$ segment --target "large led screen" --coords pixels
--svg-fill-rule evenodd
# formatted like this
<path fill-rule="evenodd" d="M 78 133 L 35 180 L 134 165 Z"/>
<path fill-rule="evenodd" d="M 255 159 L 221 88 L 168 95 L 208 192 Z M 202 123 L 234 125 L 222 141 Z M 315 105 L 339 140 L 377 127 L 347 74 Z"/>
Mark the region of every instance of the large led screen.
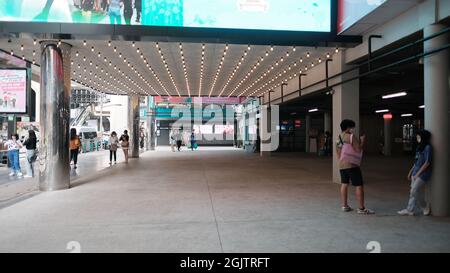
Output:
<path fill-rule="evenodd" d="M 12 69 L 0 69 L 0 113 L 26 113 L 26 98 L 27 78 L 26 80 L 27 73 L 25 69 L 16 70 Z"/>
<path fill-rule="evenodd" d="M 374 10 L 388 0 L 338 0 L 338 33 L 342 33 L 353 25 L 365 16 Z"/>
<path fill-rule="evenodd" d="M 101 0 L 0 0 L 0 21 L 76 23 L 110 24 L 117 25 L 129 24 L 134 25 L 172 27 L 189 27 L 263 30 L 296 31 L 330 32 L 331 28 L 331 0 L 111 0 L 107 1 Z"/>

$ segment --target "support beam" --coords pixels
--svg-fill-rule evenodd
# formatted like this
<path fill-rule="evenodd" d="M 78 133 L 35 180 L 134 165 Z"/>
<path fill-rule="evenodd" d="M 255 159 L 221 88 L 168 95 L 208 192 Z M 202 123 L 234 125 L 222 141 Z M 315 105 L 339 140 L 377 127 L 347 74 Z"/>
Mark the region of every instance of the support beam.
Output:
<path fill-rule="evenodd" d="M 71 45 L 62 42 L 58 47 L 58 41 L 43 41 L 41 44 L 41 61 L 40 124 L 39 163 L 39 189 L 42 191 L 50 191 L 66 189 L 70 187 L 69 127 L 70 117 L 71 68 L 70 59 Z"/>
<path fill-rule="evenodd" d="M 135 95 L 131 95 L 128 99 L 128 124 L 130 140 L 130 149 L 129 147 L 130 158 L 139 158 L 139 139 L 140 127 L 139 125 L 140 121 L 139 96 Z"/>
<path fill-rule="evenodd" d="M 332 131 L 333 143 L 335 144 L 338 137 L 341 132 L 340 124 L 343 119 L 350 119 L 356 122 L 355 134 L 359 136 L 359 103 L 360 105 L 359 96 L 359 79 L 356 79 L 334 87 L 332 107 L 333 107 L 332 113 L 333 121 L 333 133 Z M 339 162 L 336 153 L 335 145 L 333 145 L 333 182 L 340 183 Z M 342 76 L 337 80 L 347 80 L 358 76 L 359 70 L 355 70 Z M 335 59 L 335 61 L 340 63 L 341 70 L 348 69 L 348 67 L 343 59 L 343 53 L 341 52 Z"/>
<path fill-rule="evenodd" d="M 429 185 L 431 185 L 431 211 L 434 216 L 450 216 L 450 141 L 450 120 L 449 116 L 450 86 L 449 73 L 450 51 L 446 50 L 424 58 L 424 80 L 425 114 L 425 128 L 431 132 L 432 136 L 432 143 L 434 148 L 432 176 Z M 445 34 L 428 41 L 424 45 L 424 51 L 427 52 L 443 46 L 450 42 L 449 34 Z M 432 25 L 424 28 L 424 36 L 427 37 L 445 29 L 446 25 Z"/>

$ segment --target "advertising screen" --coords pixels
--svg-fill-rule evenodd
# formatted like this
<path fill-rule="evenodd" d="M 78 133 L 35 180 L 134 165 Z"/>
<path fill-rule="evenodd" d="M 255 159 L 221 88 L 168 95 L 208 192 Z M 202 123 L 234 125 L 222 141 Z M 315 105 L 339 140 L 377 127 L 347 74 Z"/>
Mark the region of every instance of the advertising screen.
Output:
<path fill-rule="evenodd" d="M 20 70 L 16 70 L 0 69 L 0 113 L 26 113 L 26 89 L 27 87 L 26 70 L 22 69 Z"/>
<path fill-rule="evenodd" d="M 331 0 L 111 0 L 107 1 L 99 0 L 0 0 L 0 21 L 23 22 L 87 23 L 120 25 L 127 24 L 149 26 L 176 27 L 190 27 L 263 30 L 298 31 L 331 32 Z"/>
<path fill-rule="evenodd" d="M 341 33 L 349 28 L 365 16 L 374 10 L 388 0 L 339 0 L 338 11 L 338 33 Z"/>

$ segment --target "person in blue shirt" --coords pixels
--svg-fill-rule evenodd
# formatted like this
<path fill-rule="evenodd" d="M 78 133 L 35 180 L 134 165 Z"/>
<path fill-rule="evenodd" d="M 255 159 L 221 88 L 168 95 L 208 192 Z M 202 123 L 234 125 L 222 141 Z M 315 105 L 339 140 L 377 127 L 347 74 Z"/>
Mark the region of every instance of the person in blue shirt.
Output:
<path fill-rule="evenodd" d="M 416 136 L 418 145 L 414 164 L 408 174 L 408 178 L 411 182 L 411 189 L 407 208 L 398 212 L 397 214 L 413 216 L 418 214 L 421 212 L 425 215 L 430 215 L 429 207 L 426 202 L 424 196 L 424 190 L 425 186 L 430 179 L 432 172 L 432 154 L 433 150 L 430 142 L 431 134 L 428 130 L 423 130 L 418 132 Z"/>

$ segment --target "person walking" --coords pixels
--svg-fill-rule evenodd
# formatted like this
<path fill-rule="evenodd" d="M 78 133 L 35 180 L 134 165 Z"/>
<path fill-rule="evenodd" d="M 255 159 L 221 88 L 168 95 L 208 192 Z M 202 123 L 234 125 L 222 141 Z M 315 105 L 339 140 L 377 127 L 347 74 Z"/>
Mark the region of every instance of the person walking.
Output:
<path fill-rule="evenodd" d="M 78 155 L 81 148 L 81 142 L 78 135 L 77 136 L 77 132 L 75 128 L 72 128 L 70 131 L 70 162 L 74 161 L 74 169 L 77 169 Z"/>
<path fill-rule="evenodd" d="M 132 0 L 122 0 L 124 5 L 123 14 L 125 21 L 126 24 L 129 25 L 131 24 L 131 19 L 133 15 L 133 9 Z"/>
<path fill-rule="evenodd" d="M 169 133 L 169 142 L 172 152 L 175 152 L 176 138 L 175 140 L 176 135 L 175 137 L 176 132 L 172 129 Z"/>
<path fill-rule="evenodd" d="M 194 132 L 192 132 L 190 136 L 190 141 L 191 149 L 193 152 L 195 148 L 196 150 L 196 141 Z"/>
<path fill-rule="evenodd" d="M 18 177 L 22 177 L 23 175 L 21 171 L 19 157 L 19 149 L 23 147 L 19 140 L 18 141 L 19 137 L 18 134 L 12 134 L 11 139 L 6 142 L 5 145 L 8 151 L 8 158 L 10 165 L 11 171 L 9 175 L 10 176 L 18 175 L 16 176 Z"/>
<path fill-rule="evenodd" d="M 348 204 L 348 186 L 350 182 L 356 189 L 356 195 L 359 205 L 357 212 L 359 214 L 373 214 L 375 212 L 365 207 L 363 178 L 360 167 L 365 139 L 364 135 L 359 138 L 353 134 L 356 126 L 355 121 L 346 119 L 342 121 L 340 125 L 342 132 L 339 136 L 337 143 L 336 150 L 339 161 L 339 165 L 341 178 L 341 189 L 340 189 L 342 205 L 342 210 L 345 212 L 349 212 L 353 210 Z"/>
<path fill-rule="evenodd" d="M 175 136 L 177 148 L 178 152 L 182 151 L 180 150 L 182 145 L 182 134 L 179 130 L 176 134 L 176 138 Z"/>
<path fill-rule="evenodd" d="M 118 163 L 117 162 L 117 151 L 119 143 L 119 140 L 115 131 L 113 131 L 109 139 L 110 160 L 110 162 L 109 163 L 111 166 L 113 157 L 114 157 L 114 164 Z"/>
<path fill-rule="evenodd" d="M 115 24 L 120 25 L 122 22 L 121 17 L 122 19 L 121 10 L 122 0 L 108 0 L 108 12 L 110 20 L 110 24 L 113 25 Z"/>
<path fill-rule="evenodd" d="M 24 142 L 23 144 L 26 148 L 26 159 L 25 164 L 27 172 L 27 174 L 23 177 L 27 178 L 31 178 L 34 177 L 34 162 L 36 161 L 37 155 L 36 151 L 37 143 L 37 138 L 34 130 L 29 130 L 28 133 L 28 137 Z"/>
<path fill-rule="evenodd" d="M 125 158 L 125 163 L 128 163 L 129 153 L 129 138 L 128 131 L 126 130 L 124 130 L 124 132 L 122 136 L 120 137 L 119 141 L 121 142 L 121 146 L 123 150 Z"/>
<path fill-rule="evenodd" d="M 431 133 L 425 129 L 417 133 L 416 138 L 418 145 L 416 153 L 415 161 L 407 176 L 408 180 L 411 181 L 411 185 L 409 199 L 407 206 L 405 209 L 398 211 L 398 215 L 405 215 L 412 216 L 421 214 L 426 215 L 430 215 L 430 211 L 429 204 L 425 201 L 424 192 L 426 186 L 431 177 L 432 169 L 432 156 L 433 148 L 430 142 L 431 138 Z"/>

